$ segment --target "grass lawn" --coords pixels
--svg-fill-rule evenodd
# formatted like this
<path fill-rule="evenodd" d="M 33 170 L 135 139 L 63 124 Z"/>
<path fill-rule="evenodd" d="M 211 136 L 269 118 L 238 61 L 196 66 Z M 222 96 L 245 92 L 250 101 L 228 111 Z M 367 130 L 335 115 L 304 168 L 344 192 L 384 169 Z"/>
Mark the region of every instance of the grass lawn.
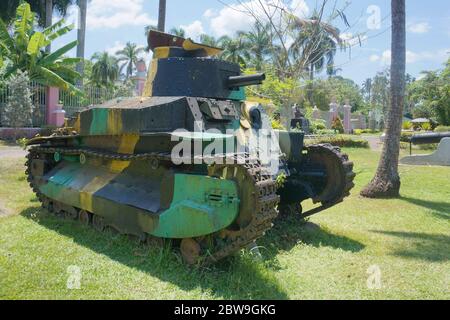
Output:
<path fill-rule="evenodd" d="M 365 149 L 345 149 L 355 163 L 356 185 L 350 198 L 337 206 L 313 217 L 305 224 L 293 218 L 279 223 L 259 243 L 264 260 L 256 263 L 245 251 L 208 269 L 188 267 L 182 263 L 178 253 L 168 248 L 151 248 L 139 245 L 135 240 L 109 232 L 97 233 L 93 229 L 53 217 L 40 207 L 27 185 L 23 171 L 23 160 L 0 158 L 0 245 L 0 299 L 13 299 L 59 298 L 66 299 L 138 298 L 151 299 L 400 299 L 450 299 L 450 167 L 424 167 L 401 166 L 402 190 L 400 199 L 388 200 L 371 200 L 360 198 L 357 193 L 371 178 L 376 167 L 379 153 Z M 81 272 L 80 289 L 66 289 L 74 265 Z M 378 274 L 380 282 L 373 281 Z"/>

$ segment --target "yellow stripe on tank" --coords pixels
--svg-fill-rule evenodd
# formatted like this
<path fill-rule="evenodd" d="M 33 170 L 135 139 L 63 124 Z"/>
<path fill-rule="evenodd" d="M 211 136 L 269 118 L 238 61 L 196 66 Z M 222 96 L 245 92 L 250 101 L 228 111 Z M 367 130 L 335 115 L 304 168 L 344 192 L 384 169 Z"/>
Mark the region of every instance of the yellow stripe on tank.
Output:
<path fill-rule="evenodd" d="M 117 135 L 122 134 L 122 110 L 117 108 L 112 108 L 108 110 L 107 128 L 108 134 L 113 135 Z"/>
<path fill-rule="evenodd" d="M 158 47 L 153 50 L 154 57 L 153 55 L 153 57 L 157 59 L 160 58 L 168 58 L 170 53 L 170 47 Z"/>
<path fill-rule="evenodd" d="M 82 209 L 93 212 L 93 203 L 92 199 L 94 193 L 106 186 L 109 182 L 117 176 L 117 174 L 109 174 L 107 175 L 97 176 L 80 190 L 80 202 Z"/>
<path fill-rule="evenodd" d="M 157 73 L 158 63 L 158 59 L 154 58 L 155 59 L 152 59 L 144 88 L 142 95 L 144 97 L 151 97 L 153 92 L 153 83 L 155 79 Z"/>
<path fill-rule="evenodd" d="M 123 154 L 133 154 L 137 143 L 139 140 L 139 134 L 125 134 L 120 137 L 120 141 L 119 146 L 117 152 Z M 114 173 L 120 173 L 130 165 L 131 161 L 112 160 L 109 166 L 110 171 Z"/>
<path fill-rule="evenodd" d="M 183 49 L 188 50 L 186 51 L 191 51 L 195 50 L 202 49 L 206 52 L 207 56 L 215 56 L 219 54 L 223 51 L 222 49 L 209 46 L 195 43 L 189 39 L 188 39 L 183 42 Z"/>

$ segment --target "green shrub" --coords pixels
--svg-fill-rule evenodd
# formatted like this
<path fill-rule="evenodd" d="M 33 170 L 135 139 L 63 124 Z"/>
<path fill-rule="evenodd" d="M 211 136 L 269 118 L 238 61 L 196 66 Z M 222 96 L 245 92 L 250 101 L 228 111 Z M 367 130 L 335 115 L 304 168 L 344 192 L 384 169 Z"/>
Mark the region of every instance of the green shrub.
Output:
<path fill-rule="evenodd" d="M 421 144 L 423 145 L 418 145 L 418 148 L 421 150 L 431 150 L 433 151 L 437 149 L 438 144 Z"/>
<path fill-rule="evenodd" d="M 272 119 L 271 122 L 272 128 L 278 130 L 286 130 L 286 128 L 281 124 L 280 120 L 274 119 Z"/>
<path fill-rule="evenodd" d="M 354 129 L 353 132 L 355 135 L 367 134 L 371 134 L 380 133 L 380 131 L 379 130 L 365 129 Z"/>
<path fill-rule="evenodd" d="M 316 144 L 317 143 L 329 143 L 335 146 L 341 147 L 362 148 L 369 148 L 369 146 L 368 141 L 359 139 L 353 139 L 349 136 L 335 135 L 337 136 L 329 137 L 320 137 L 316 139 L 314 139 L 312 143 Z"/>
<path fill-rule="evenodd" d="M 318 131 L 327 129 L 325 121 L 321 119 L 319 119 L 311 121 L 310 126 L 310 132 L 313 134 L 317 134 Z"/>
<path fill-rule="evenodd" d="M 317 130 L 315 133 L 315 134 L 320 135 L 334 135 L 337 133 L 334 130 L 330 129 L 323 129 L 321 130 Z"/>
<path fill-rule="evenodd" d="M 450 126 L 445 126 L 439 125 L 441 126 L 436 127 L 434 131 L 437 132 L 450 132 Z"/>
<path fill-rule="evenodd" d="M 423 123 L 421 126 L 422 130 L 429 131 L 432 129 L 432 125 L 429 123 Z"/>
<path fill-rule="evenodd" d="M 405 121 L 404 123 L 403 121 L 402 128 L 402 129 L 406 130 L 410 130 L 412 127 L 412 123 L 409 121 Z"/>
<path fill-rule="evenodd" d="M 331 127 L 337 132 L 339 133 L 343 133 L 344 132 L 344 128 L 341 119 L 338 117 L 337 117 L 333 119 Z"/>
<path fill-rule="evenodd" d="M 405 132 L 404 130 L 401 134 L 400 141 L 405 142 L 409 142 L 410 140 L 411 136 L 415 134 L 414 132 Z"/>

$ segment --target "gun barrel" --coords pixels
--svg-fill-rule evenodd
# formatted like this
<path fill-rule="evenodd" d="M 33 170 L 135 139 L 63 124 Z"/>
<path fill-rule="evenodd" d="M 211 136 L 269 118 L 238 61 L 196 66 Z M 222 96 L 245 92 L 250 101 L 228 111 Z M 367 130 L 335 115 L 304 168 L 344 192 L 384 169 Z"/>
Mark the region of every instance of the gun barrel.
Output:
<path fill-rule="evenodd" d="M 229 88 L 232 88 L 246 86 L 261 84 L 264 79 L 265 81 L 265 74 L 263 73 L 257 73 L 259 74 L 246 75 L 236 76 L 232 76 L 228 77 L 228 79 L 227 84 Z"/>
<path fill-rule="evenodd" d="M 450 132 L 444 132 L 440 133 L 431 133 L 419 134 L 413 135 L 410 139 L 411 143 L 416 144 L 414 145 L 421 144 L 439 143 L 443 138 L 450 137 Z"/>

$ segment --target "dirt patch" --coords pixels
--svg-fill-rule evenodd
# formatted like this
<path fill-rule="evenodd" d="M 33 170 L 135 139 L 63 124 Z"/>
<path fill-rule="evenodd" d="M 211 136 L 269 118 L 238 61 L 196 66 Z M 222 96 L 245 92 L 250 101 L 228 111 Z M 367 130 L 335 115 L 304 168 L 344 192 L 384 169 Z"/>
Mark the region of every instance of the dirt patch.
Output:
<path fill-rule="evenodd" d="M 368 141 L 370 149 L 374 151 L 381 151 L 382 147 L 382 143 L 379 136 L 362 136 L 362 138 L 367 141 Z"/>
<path fill-rule="evenodd" d="M 11 214 L 10 210 L 9 210 L 5 207 L 4 203 L 0 201 L 0 217 L 4 217 L 9 215 Z"/>
<path fill-rule="evenodd" d="M 0 148 L 0 158 L 22 158 L 26 156 L 27 152 L 27 151 L 19 147 L 4 147 Z"/>

